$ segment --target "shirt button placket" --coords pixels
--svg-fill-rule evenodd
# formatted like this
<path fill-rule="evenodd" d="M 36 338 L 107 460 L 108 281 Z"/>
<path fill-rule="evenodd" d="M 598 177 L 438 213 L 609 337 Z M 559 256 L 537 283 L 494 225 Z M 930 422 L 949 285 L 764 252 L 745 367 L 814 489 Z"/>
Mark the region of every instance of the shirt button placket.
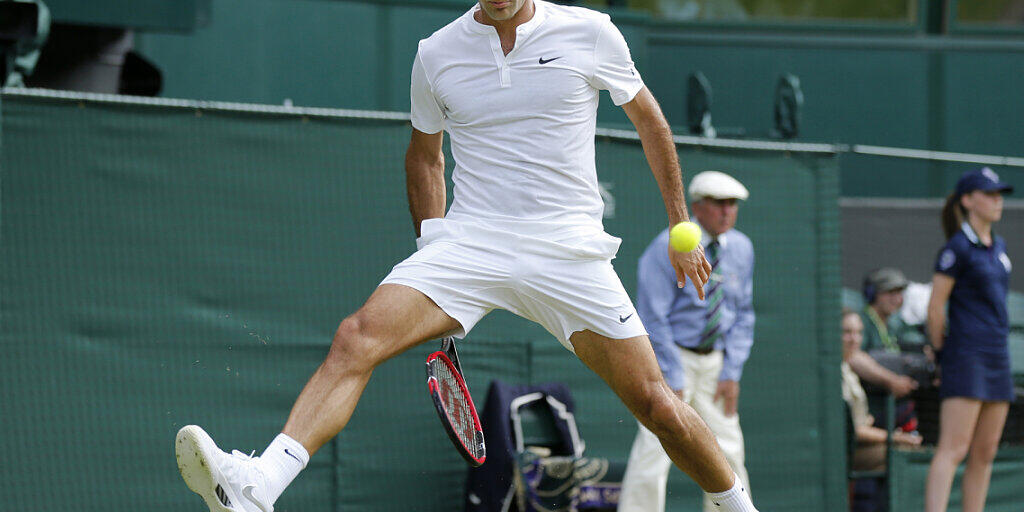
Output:
<path fill-rule="evenodd" d="M 495 60 L 498 66 L 499 74 L 499 83 L 502 88 L 507 88 L 511 86 L 510 75 L 510 69 L 505 55 L 501 47 L 500 40 L 496 32 L 491 35 L 491 41 L 492 51 Z"/>

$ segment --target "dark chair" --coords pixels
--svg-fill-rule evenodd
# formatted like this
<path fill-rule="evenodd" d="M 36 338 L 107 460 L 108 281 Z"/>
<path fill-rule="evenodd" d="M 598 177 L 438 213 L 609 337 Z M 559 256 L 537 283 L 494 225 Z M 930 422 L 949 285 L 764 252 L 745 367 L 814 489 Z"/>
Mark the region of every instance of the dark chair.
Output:
<path fill-rule="evenodd" d="M 581 457 L 584 449 L 584 444 L 580 438 L 573 414 L 566 405 L 553 396 L 540 392 L 534 392 L 514 398 L 510 406 L 510 414 L 517 453 L 523 453 L 529 448 L 542 448 L 550 455 L 557 455 Z M 564 435 L 565 431 L 569 436 L 567 440 Z"/>
<path fill-rule="evenodd" d="M 481 420 L 488 449 L 487 460 L 482 466 L 470 469 L 467 478 L 465 512 L 508 512 L 521 509 L 532 510 L 572 510 L 580 512 L 614 511 L 617 504 L 625 463 L 584 456 L 584 444 L 577 429 L 574 413 L 574 404 L 569 390 L 560 382 L 535 385 L 511 385 L 496 380 L 491 383 L 481 416 Z"/>

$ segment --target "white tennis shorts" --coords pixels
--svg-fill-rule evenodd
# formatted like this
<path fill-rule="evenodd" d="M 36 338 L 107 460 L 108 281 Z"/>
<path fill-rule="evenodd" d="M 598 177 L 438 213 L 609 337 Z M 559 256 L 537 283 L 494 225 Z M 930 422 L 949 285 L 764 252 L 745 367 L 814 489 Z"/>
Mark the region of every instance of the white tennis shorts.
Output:
<path fill-rule="evenodd" d="M 621 241 L 597 229 L 576 230 L 557 236 L 533 237 L 470 222 L 447 219 L 426 219 L 421 226 L 421 236 L 417 241 L 418 251 L 396 266 L 381 284 L 399 284 L 411 287 L 425 294 L 462 326 L 455 336 L 464 337 L 482 317 L 494 309 L 504 309 L 541 325 L 572 352 L 569 336 L 578 331 L 588 330 L 613 339 L 624 339 L 647 334 L 628 295 L 610 263 Z"/>

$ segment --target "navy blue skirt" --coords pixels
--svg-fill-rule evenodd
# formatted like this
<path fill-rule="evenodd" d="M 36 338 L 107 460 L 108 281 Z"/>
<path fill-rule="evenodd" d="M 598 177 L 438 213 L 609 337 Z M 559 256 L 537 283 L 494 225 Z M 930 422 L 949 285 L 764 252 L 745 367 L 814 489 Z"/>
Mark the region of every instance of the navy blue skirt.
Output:
<path fill-rule="evenodd" d="M 958 397 L 972 398 L 984 401 L 1003 401 L 1012 402 L 1014 398 L 1014 385 L 1011 370 L 1009 352 L 997 353 L 967 350 L 954 352 L 944 351 L 941 362 L 941 379 L 940 394 L 941 398 Z"/>

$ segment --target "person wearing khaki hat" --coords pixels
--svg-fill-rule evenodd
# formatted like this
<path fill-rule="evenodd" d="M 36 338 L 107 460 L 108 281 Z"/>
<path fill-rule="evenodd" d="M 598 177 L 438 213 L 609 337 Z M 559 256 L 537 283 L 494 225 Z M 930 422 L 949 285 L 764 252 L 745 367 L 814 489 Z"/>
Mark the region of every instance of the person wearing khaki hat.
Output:
<path fill-rule="evenodd" d="M 862 350 L 868 351 L 878 349 L 884 349 L 889 352 L 898 353 L 900 349 L 897 340 L 898 332 L 905 327 L 898 314 L 903 304 L 903 294 L 909 282 L 901 270 L 891 267 L 883 267 L 870 271 L 864 278 L 862 289 L 865 306 L 861 316 L 865 325 L 864 340 Z"/>
<path fill-rule="evenodd" d="M 739 181 L 723 172 L 705 171 L 694 176 L 687 189 L 695 219 L 702 229 L 701 243 L 713 269 L 706 290 L 706 300 L 700 300 L 691 288 L 679 288 L 668 258 L 668 228 L 660 233 L 645 250 L 638 264 L 637 312 L 647 330 L 661 369 L 670 387 L 699 414 L 714 434 L 726 458 L 749 494 L 749 480 L 745 465 L 744 441 L 737 412 L 740 376 L 753 342 L 754 312 L 752 306 L 754 254 L 749 238 L 734 228 L 738 216 L 739 202 L 749 197 L 749 192 Z M 655 435 L 640 425 L 630 453 L 618 508 L 619 512 L 664 512 L 667 481 L 671 462 Z M 704 511 L 718 510 L 711 500 L 704 499 Z"/>
<path fill-rule="evenodd" d="M 901 270 L 891 267 L 884 267 L 870 271 L 864 278 L 862 289 L 865 305 L 860 314 L 864 326 L 862 344 L 852 355 L 850 365 L 854 372 L 863 380 L 887 390 L 897 398 L 905 397 L 918 387 L 916 381 L 907 376 L 896 373 L 878 364 L 869 353 L 880 351 L 897 354 L 901 352 L 900 339 L 904 332 L 911 330 L 900 317 L 899 312 L 903 304 L 903 293 L 910 283 Z M 878 417 L 884 417 L 886 396 L 870 395 L 872 413 Z"/>

